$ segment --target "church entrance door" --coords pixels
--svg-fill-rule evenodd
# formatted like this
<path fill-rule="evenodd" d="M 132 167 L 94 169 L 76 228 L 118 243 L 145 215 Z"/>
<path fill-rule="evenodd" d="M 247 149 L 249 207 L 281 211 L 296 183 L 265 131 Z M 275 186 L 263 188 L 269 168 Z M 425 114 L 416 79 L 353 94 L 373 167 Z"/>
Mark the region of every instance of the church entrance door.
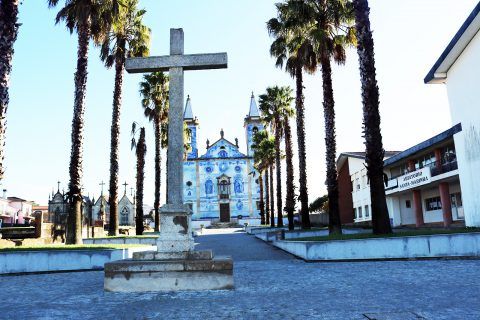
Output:
<path fill-rule="evenodd" d="M 220 222 L 230 222 L 230 207 L 229 203 L 220 203 Z"/>

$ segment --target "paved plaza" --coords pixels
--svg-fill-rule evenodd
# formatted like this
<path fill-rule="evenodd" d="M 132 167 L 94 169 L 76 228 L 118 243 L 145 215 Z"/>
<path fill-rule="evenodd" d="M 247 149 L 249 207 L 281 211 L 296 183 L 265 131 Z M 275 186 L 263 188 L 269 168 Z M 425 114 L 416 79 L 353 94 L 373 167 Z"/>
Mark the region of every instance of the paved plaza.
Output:
<path fill-rule="evenodd" d="M 231 254 L 234 259 L 235 291 L 131 294 L 107 293 L 103 291 L 103 272 L 66 273 L 0 277 L 0 300 L 2 304 L 0 319 L 258 319 L 391 319 L 395 320 L 428 319 L 440 320 L 445 319 L 480 319 L 480 260 L 455 260 L 368 262 L 351 263 L 309 263 L 299 260 L 248 235 L 237 229 L 206 231 L 196 239 L 198 249 L 213 248 L 217 255 Z"/>

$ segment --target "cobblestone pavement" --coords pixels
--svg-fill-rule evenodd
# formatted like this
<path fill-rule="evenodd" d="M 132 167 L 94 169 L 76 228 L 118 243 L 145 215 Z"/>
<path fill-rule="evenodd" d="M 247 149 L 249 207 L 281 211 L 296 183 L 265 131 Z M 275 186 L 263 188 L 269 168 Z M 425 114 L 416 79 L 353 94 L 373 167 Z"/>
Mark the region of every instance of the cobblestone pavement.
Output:
<path fill-rule="evenodd" d="M 196 239 L 199 248 L 213 248 L 217 254 L 231 254 L 234 258 L 235 291 L 223 291 L 146 294 L 103 293 L 103 272 L 62 273 L 37 275 L 0 277 L 0 319 L 322 319 L 358 320 L 373 319 L 387 319 L 396 320 L 427 319 L 440 320 L 447 319 L 480 320 L 480 260 L 449 260 L 340 263 L 306 263 L 237 230 L 216 234 L 209 230 Z"/>

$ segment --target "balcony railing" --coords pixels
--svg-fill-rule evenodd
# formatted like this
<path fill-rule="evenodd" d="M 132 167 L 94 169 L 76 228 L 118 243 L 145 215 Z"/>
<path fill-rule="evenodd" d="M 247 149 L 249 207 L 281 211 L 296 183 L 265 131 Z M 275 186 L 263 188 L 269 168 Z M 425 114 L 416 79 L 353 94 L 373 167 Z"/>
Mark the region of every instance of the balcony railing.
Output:
<path fill-rule="evenodd" d="M 432 177 L 435 176 L 452 171 L 457 170 L 458 168 L 457 160 L 452 162 L 446 163 L 445 164 L 441 164 L 441 166 L 433 166 L 431 169 L 431 175 Z"/>

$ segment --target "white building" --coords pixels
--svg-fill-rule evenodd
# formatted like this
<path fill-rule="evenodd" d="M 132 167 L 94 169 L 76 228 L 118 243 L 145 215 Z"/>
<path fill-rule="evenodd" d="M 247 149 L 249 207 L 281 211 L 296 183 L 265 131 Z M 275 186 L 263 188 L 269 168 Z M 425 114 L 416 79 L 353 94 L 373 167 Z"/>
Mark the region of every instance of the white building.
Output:
<path fill-rule="evenodd" d="M 454 124 L 461 123 L 463 131 L 454 136 L 458 160 L 458 168 L 463 196 L 463 206 L 466 226 L 480 226 L 480 181 L 479 177 L 480 171 L 480 113 L 479 109 L 480 97 L 480 92 L 478 84 L 478 77 L 480 73 L 480 20 L 480 2 L 474 9 L 470 15 L 453 38 L 425 78 L 425 83 L 432 84 L 446 84 L 450 105 L 451 117 Z"/>
<path fill-rule="evenodd" d="M 387 204 L 392 226 L 413 225 L 418 227 L 428 224 L 441 224 L 446 227 L 454 223 L 463 224 L 464 214 L 462 196 L 454 137 L 463 131 L 461 125 L 457 125 L 431 138 L 401 152 L 386 152 L 384 162 L 386 193 Z M 351 153 L 342 153 L 337 164 L 339 171 L 339 197 L 344 201 L 348 201 L 348 193 L 351 189 L 351 200 L 354 223 L 371 223 L 371 212 L 370 187 L 366 173 L 363 153 Z M 349 210 L 344 204 L 344 208 L 340 208 L 343 223 L 349 222 L 345 217 Z M 345 174 L 349 174 L 351 185 L 344 183 Z M 345 159 L 348 159 L 348 173 L 345 172 Z"/>

